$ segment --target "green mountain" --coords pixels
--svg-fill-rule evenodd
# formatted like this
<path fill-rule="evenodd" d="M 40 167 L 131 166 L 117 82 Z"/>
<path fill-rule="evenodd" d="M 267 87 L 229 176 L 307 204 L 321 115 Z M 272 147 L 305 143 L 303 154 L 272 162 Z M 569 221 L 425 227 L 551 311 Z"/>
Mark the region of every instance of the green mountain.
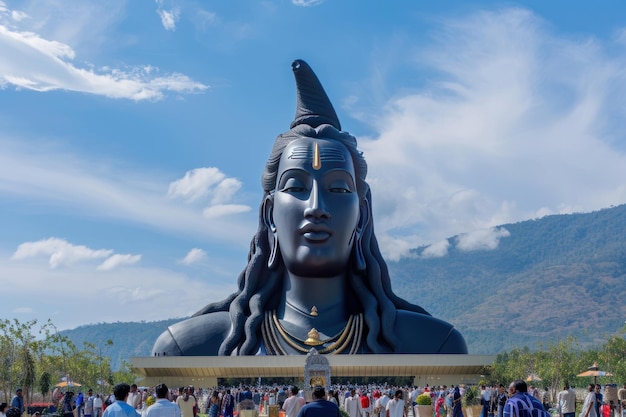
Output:
<path fill-rule="evenodd" d="M 471 354 L 493 354 L 516 347 L 528 346 L 532 349 L 574 335 L 582 347 L 596 346 L 622 329 L 626 315 L 626 204 L 591 213 L 547 216 L 540 219 L 499 226 L 500 238 L 494 249 L 462 250 L 463 235 L 449 238 L 447 255 L 439 257 L 424 256 L 425 247 L 415 249 L 411 257 L 388 263 L 394 291 L 404 298 L 425 308 L 434 316 L 453 323 L 466 338 Z M 83 340 L 93 342 L 112 358 L 114 365 L 133 356 L 148 356 L 158 335 L 170 324 L 181 319 L 172 319 L 157 322 L 93 324 L 62 332 L 80 346 Z M 105 346 L 108 339 L 113 341 L 113 346 Z"/>
<path fill-rule="evenodd" d="M 584 214 L 558 215 L 500 226 L 511 235 L 500 239 L 497 248 L 490 250 L 465 251 L 458 249 L 459 236 L 447 240 L 450 245 L 448 255 L 437 258 L 420 256 L 426 248 L 419 248 L 414 251 L 415 257 L 389 264 L 395 292 L 427 309 L 432 315 L 452 322 L 466 338 L 470 353 L 491 354 L 517 347 L 527 346 L 531 348 L 569 336 L 576 336 L 581 347 L 598 345 L 622 329 L 626 315 L 626 205 Z"/>

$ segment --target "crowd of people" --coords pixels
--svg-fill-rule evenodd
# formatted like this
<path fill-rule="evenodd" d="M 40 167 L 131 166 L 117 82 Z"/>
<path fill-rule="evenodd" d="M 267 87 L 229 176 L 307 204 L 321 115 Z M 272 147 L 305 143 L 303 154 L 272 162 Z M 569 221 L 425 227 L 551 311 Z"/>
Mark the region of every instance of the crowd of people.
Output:
<path fill-rule="evenodd" d="M 314 387 L 307 402 L 303 392 L 298 387 L 270 386 L 249 387 L 245 386 L 216 389 L 197 389 L 191 386 L 172 389 L 163 384 L 150 388 L 139 389 L 136 384 L 116 384 L 111 395 L 100 395 L 89 389 L 85 397 L 81 391 L 75 396 L 73 391 L 52 394 L 58 404 L 58 410 L 48 410 L 64 417 L 197 417 L 201 413 L 213 417 L 231 417 L 243 410 L 252 410 L 259 414 L 271 414 L 278 411 L 285 417 L 341 417 L 341 410 L 350 417 L 418 417 L 419 396 L 429 396 L 432 412 L 430 417 L 463 417 L 463 400 L 466 390 L 464 386 L 414 387 L 395 387 L 374 385 L 360 386 L 332 386 L 328 391 L 323 387 Z M 576 416 L 577 405 L 581 404 L 574 390 L 567 384 L 553 397 L 547 388 L 542 391 L 518 379 L 507 386 L 501 385 L 481 386 L 478 394 L 481 407 L 480 417 L 548 417 L 557 415 L 561 417 L 626 417 L 626 385 L 611 395 L 603 395 L 600 384 L 589 384 L 578 416 Z M 0 404 L 0 417 L 19 417 L 24 415 L 25 408 L 22 389 L 17 389 L 10 405 L 4 403 Z"/>

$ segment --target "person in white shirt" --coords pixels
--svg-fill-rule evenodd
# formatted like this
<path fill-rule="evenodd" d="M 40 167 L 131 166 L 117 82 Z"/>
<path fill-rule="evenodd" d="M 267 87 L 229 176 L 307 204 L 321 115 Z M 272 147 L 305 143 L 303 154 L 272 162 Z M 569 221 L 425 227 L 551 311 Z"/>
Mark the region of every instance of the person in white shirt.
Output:
<path fill-rule="evenodd" d="M 405 412 L 405 401 L 402 399 L 403 395 L 403 390 L 396 390 L 395 393 L 394 398 L 390 400 L 387 404 L 386 409 L 386 417 L 407 417 L 407 414 Z"/>
<path fill-rule="evenodd" d="M 491 393 L 489 387 L 488 389 L 485 385 L 481 385 L 481 396 L 480 400 L 482 407 L 482 411 L 481 415 L 484 417 L 488 417 L 490 413 Z"/>
<path fill-rule="evenodd" d="M 93 412 L 92 417 L 102 417 L 103 400 L 100 394 L 98 394 L 94 397 L 93 404 Z"/>
<path fill-rule="evenodd" d="M 181 413 L 180 409 L 178 405 L 168 400 L 168 387 L 164 384 L 160 384 L 155 387 L 155 391 L 157 398 L 156 402 L 147 408 L 146 412 L 145 417 L 181 417 Z"/>
<path fill-rule="evenodd" d="M 386 415 L 386 408 L 387 404 L 390 400 L 389 396 L 388 396 L 386 391 L 384 392 L 383 392 L 381 396 L 376 400 L 374 408 L 374 416 L 372 417 L 385 417 Z"/>
<path fill-rule="evenodd" d="M 93 401 L 94 399 L 93 390 L 89 388 L 85 403 L 84 412 L 84 417 L 92 417 L 93 413 Z"/>
<path fill-rule="evenodd" d="M 298 396 L 298 391 L 299 391 L 298 387 L 293 386 L 290 390 L 289 397 L 285 400 L 281 409 L 285 410 L 286 417 L 297 417 L 300 410 L 305 404 L 305 399 Z"/>
<path fill-rule="evenodd" d="M 141 394 L 142 393 L 138 392 L 138 388 L 136 384 L 132 384 L 131 387 L 130 391 L 128 396 L 127 403 L 135 409 L 139 409 L 141 406 Z"/>
<path fill-rule="evenodd" d="M 347 413 L 348 413 L 349 417 L 360 417 L 360 400 L 356 393 L 354 389 L 350 389 L 350 396 L 345 399 L 344 408 Z"/>
<path fill-rule="evenodd" d="M 574 417 L 576 412 L 576 392 L 572 389 L 568 383 L 566 383 L 563 390 L 558 395 L 558 406 L 559 412 L 561 417 Z"/>

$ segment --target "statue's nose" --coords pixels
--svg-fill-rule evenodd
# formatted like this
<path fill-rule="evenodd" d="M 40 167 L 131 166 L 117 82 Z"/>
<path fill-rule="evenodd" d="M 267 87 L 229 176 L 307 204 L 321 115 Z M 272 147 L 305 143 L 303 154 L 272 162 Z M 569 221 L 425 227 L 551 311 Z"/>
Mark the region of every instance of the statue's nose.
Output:
<path fill-rule="evenodd" d="M 324 200 L 317 181 L 313 181 L 310 195 L 308 201 L 308 205 L 305 210 L 304 214 L 306 218 L 321 219 L 330 219 L 330 214 L 326 207 Z"/>

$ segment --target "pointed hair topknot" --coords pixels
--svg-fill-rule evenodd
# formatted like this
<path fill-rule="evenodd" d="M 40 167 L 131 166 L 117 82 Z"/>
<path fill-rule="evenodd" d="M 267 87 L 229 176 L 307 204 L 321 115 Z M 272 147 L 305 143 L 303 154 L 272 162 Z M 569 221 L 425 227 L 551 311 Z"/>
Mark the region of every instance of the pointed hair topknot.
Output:
<path fill-rule="evenodd" d="M 329 124 L 341 131 L 341 126 L 335 111 L 326 93 L 319 80 L 309 65 L 304 60 L 296 60 L 292 63 L 292 67 L 296 80 L 297 94 L 296 113 L 295 118 L 290 127 L 293 129 L 296 125 L 305 124 L 315 128 L 323 124 Z"/>

